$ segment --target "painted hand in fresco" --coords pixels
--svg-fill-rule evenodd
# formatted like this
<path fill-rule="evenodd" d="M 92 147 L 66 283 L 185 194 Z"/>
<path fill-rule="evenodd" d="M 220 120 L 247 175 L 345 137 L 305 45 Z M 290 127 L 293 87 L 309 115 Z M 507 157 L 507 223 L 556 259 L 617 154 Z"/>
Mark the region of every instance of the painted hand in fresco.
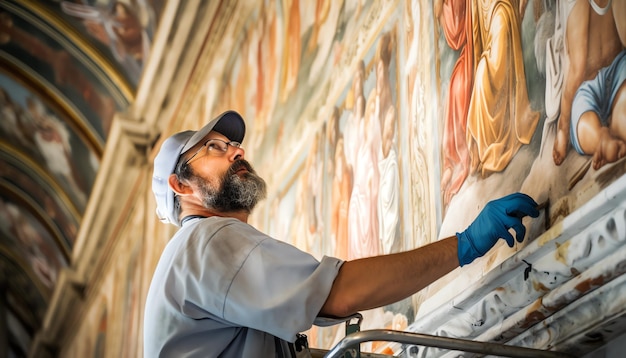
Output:
<path fill-rule="evenodd" d="M 457 233 L 458 243 L 458 255 L 460 266 L 470 263 L 477 258 L 486 254 L 496 243 L 501 238 L 505 239 L 510 248 L 514 246 L 514 238 L 508 230 L 512 227 L 516 233 L 516 238 L 518 242 L 522 242 L 524 238 L 526 230 L 522 222 L 522 217 L 529 216 L 535 218 L 539 216 L 538 205 L 530 196 L 522 193 L 514 193 L 504 197 L 488 202 L 487 204 L 474 221 L 464 232 Z"/>

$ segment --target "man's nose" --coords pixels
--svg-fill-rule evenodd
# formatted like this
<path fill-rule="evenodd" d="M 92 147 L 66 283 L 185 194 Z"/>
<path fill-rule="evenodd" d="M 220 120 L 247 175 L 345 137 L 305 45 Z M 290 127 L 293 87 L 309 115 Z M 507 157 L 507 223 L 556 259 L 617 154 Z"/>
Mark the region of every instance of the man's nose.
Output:
<path fill-rule="evenodd" d="M 233 147 L 233 149 L 234 149 L 230 155 L 231 159 L 231 160 L 236 161 L 234 160 L 244 159 L 245 151 L 243 148 L 239 147 Z"/>

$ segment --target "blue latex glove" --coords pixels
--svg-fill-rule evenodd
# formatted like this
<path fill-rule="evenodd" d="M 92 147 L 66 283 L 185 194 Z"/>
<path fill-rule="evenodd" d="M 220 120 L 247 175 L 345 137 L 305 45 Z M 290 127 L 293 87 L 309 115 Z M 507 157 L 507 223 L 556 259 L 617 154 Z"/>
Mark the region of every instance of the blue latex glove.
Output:
<path fill-rule="evenodd" d="M 458 257 L 460 266 L 470 263 L 477 258 L 482 256 L 488 252 L 496 243 L 501 238 L 505 239 L 510 248 L 514 246 L 514 238 L 508 230 L 512 227 L 516 233 L 516 238 L 518 242 L 522 242 L 525 235 L 526 229 L 522 223 L 522 218 L 526 216 L 530 216 L 534 218 L 539 216 L 539 212 L 536 208 L 538 204 L 528 195 L 521 193 L 514 193 L 504 197 L 488 202 L 473 223 L 463 232 L 456 234 L 458 239 Z"/>

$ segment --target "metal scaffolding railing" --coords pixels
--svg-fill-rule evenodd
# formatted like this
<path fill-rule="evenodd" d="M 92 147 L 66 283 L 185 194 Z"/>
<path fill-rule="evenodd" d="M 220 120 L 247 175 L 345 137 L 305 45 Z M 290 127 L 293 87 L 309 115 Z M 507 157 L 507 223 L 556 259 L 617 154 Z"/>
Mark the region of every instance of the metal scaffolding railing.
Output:
<path fill-rule="evenodd" d="M 572 356 L 564 353 L 487 342 L 482 342 L 463 339 L 436 336 L 424 334 L 400 331 L 388 330 L 365 330 L 348 335 L 337 344 L 333 349 L 328 352 L 324 358 L 339 358 L 350 349 L 361 343 L 375 341 L 383 341 L 422 346 L 441 348 L 459 351 L 500 356 L 502 357 L 539 358 L 573 358 Z"/>

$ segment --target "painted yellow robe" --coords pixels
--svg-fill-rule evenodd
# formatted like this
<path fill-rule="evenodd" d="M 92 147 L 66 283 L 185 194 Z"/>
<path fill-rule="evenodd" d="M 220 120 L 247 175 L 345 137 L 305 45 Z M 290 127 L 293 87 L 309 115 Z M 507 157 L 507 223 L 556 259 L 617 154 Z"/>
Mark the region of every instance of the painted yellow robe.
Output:
<path fill-rule="evenodd" d="M 474 85 L 468 115 L 467 136 L 473 170 L 481 170 L 483 175 L 504 170 L 521 146 L 529 143 L 538 123 L 539 113 L 531 111 L 528 97 L 523 60 L 521 37 L 521 17 L 518 10 L 518 0 L 474 0 L 471 4 L 475 70 Z"/>

